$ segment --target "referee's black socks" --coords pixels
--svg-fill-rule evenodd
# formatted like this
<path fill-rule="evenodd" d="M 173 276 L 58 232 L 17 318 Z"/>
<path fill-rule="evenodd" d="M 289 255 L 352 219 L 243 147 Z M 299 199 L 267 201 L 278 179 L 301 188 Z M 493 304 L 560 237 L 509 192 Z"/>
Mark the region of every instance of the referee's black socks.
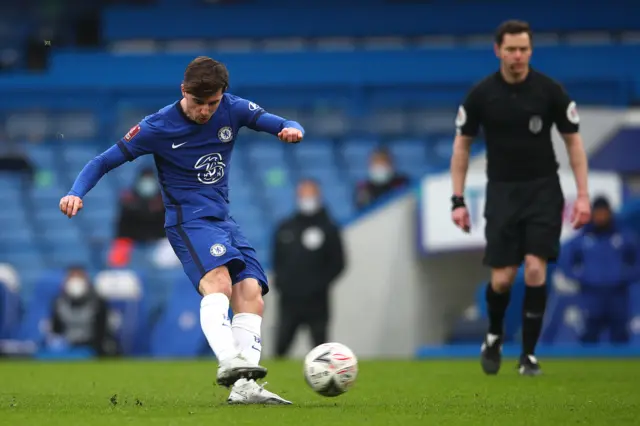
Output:
<path fill-rule="evenodd" d="M 510 299 L 510 289 L 503 293 L 497 293 L 493 288 L 490 281 L 487 286 L 485 295 L 486 295 L 487 308 L 489 320 L 489 333 L 502 336 L 504 328 L 504 318 Z"/>
<path fill-rule="evenodd" d="M 546 305 L 547 294 L 546 285 L 541 286 L 526 286 L 523 306 L 522 341 L 522 349 L 524 355 L 534 355 L 536 345 L 541 333 Z"/>

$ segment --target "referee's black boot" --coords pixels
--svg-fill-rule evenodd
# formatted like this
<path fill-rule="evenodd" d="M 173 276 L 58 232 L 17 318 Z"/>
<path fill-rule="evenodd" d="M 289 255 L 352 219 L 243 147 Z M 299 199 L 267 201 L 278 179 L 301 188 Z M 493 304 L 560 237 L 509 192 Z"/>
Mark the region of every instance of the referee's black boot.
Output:
<path fill-rule="evenodd" d="M 542 374 L 541 368 L 535 356 L 531 355 L 526 355 L 522 354 L 520 358 L 518 366 L 518 371 L 520 375 L 527 376 L 537 376 Z"/>
<path fill-rule="evenodd" d="M 481 348 L 481 365 L 485 374 L 490 375 L 496 375 L 500 369 L 502 358 L 502 336 L 491 334 L 487 334 Z"/>

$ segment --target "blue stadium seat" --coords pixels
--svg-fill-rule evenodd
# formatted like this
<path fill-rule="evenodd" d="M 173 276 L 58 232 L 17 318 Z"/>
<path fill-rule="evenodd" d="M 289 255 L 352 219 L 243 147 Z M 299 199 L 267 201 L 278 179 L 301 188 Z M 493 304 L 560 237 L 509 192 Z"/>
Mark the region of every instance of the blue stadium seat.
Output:
<path fill-rule="evenodd" d="M 26 245 L 31 243 L 35 240 L 35 236 L 32 229 L 29 227 L 8 227 L 0 232 L 0 244 L 4 246 L 13 246 Z"/>
<path fill-rule="evenodd" d="M 38 252 L 40 248 L 39 241 L 33 237 L 33 233 L 23 241 L 19 243 L 12 242 L 12 240 L 0 239 L 0 263 L 3 259 L 7 259 L 10 255 L 20 254 L 28 252 Z"/>
<path fill-rule="evenodd" d="M 355 211 L 354 204 L 353 192 L 351 188 L 346 186 L 334 186 L 328 191 L 324 191 L 324 200 L 331 215 L 339 222 L 343 222 L 349 219 L 353 216 Z"/>
<path fill-rule="evenodd" d="M 334 186 L 340 186 L 344 185 L 343 170 L 339 169 L 335 164 L 315 164 L 305 167 L 301 172 L 301 177 L 314 179 L 314 180 L 318 181 L 321 186 L 326 188 L 330 188 Z"/>
<path fill-rule="evenodd" d="M 409 163 L 407 164 L 398 164 L 398 170 L 402 173 L 409 176 L 409 178 L 413 180 L 417 180 L 423 177 L 427 173 L 431 173 L 444 171 L 445 169 L 441 167 L 438 167 L 432 164 L 420 163 Z"/>
<path fill-rule="evenodd" d="M 316 164 L 327 165 L 334 165 L 336 162 L 336 157 L 334 153 L 334 143 L 330 140 L 306 140 L 302 143 L 298 145 L 294 145 L 291 150 L 295 156 L 299 164 L 303 167 Z"/>
<path fill-rule="evenodd" d="M 61 145 L 64 159 L 68 164 L 79 165 L 83 166 L 94 158 L 99 154 L 99 151 L 95 145 L 91 143 L 70 143 Z"/>
<path fill-rule="evenodd" d="M 36 186 L 30 189 L 29 193 L 34 203 L 38 208 L 43 205 L 49 205 L 58 206 L 61 198 L 68 193 L 69 189 L 68 187 L 64 186 L 60 182 L 56 181 L 50 185 L 42 186 Z"/>
<path fill-rule="evenodd" d="M 182 277 L 173 283 L 168 302 L 164 311 L 151 333 L 150 353 L 154 357 L 166 357 L 173 358 L 184 357 L 193 358 L 209 351 L 208 345 L 199 325 L 201 297 L 192 288 L 191 284 L 186 277 Z"/>
<path fill-rule="evenodd" d="M 232 204 L 231 212 L 233 218 L 242 229 L 246 226 L 251 226 L 251 224 L 256 223 L 264 224 L 264 214 L 256 205 L 252 203 L 242 204 L 243 205 L 233 206 Z"/>
<path fill-rule="evenodd" d="M 124 164 L 118 168 L 108 173 L 109 181 L 104 183 L 110 183 L 115 187 L 116 191 L 120 191 L 126 189 L 130 189 L 133 185 L 138 174 L 138 170 L 130 164 Z"/>
<path fill-rule="evenodd" d="M 117 223 L 115 217 L 111 216 L 99 217 L 101 216 L 95 216 L 84 220 L 85 226 L 83 231 L 86 235 L 86 237 L 90 239 L 92 244 L 101 243 L 105 244 L 110 243 L 115 236 Z"/>
<path fill-rule="evenodd" d="M 34 281 L 33 286 L 33 295 L 26 304 L 25 311 L 18 334 L 18 339 L 38 342 L 42 342 L 50 326 L 50 319 L 52 315 L 52 306 L 55 299 L 60 291 L 65 272 L 57 270 L 38 271 L 39 278 Z"/>
<path fill-rule="evenodd" d="M 381 146 L 381 144 L 379 140 L 371 138 L 362 138 L 358 139 L 343 139 L 340 145 L 340 151 L 345 158 L 345 161 L 353 162 L 364 161 L 366 162 L 374 149 Z"/>
<path fill-rule="evenodd" d="M 87 204 L 93 203 L 95 202 L 100 204 L 117 202 L 117 193 L 113 187 L 106 182 L 100 181 L 91 190 L 86 196 Z"/>
<path fill-rule="evenodd" d="M 48 247 L 68 247 L 66 248 L 74 247 L 81 243 L 82 239 L 82 236 L 79 228 L 75 221 L 73 222 L 69 219 L 63 216 L 63 220 L 52 225 L 51 223 L 47 223 L 41 230 L 41 235 L 42 241 L 48 243 Z"/>
<path fill-rule="evenodd" d="M 353 166 L 348 168 L 347 173 L 348 171 L 348 176 L 351 180 L 352 184 L 354 185 L 358 182 L 366 180 L 368 177 L 369 169 L 367 164 L 363 166 Z"/>
<path fill-rule="evenodd" d="M 3 261 L 11 265 L 18 270 L 27 270 L 25 269 L 39 270 L 43 268 L 44 264 L 41 256 L 39 252 L 35 250 L 26 251 L 20 250 L 22 251 L 10 251 L 3 254 L 2 257 Z"/>
<path fill-rule="evenodd" d="M 449 135 L 436 135 L 432 137 L 427 146 L 428 153 L 427 154 L 428 163 L 433 166 L 441 169 L 449 166 L 451 156 L 453 147 L 453 138 Z M 480 144 L 474 143 L 471 147 L 476 147 Z"/>
<path fill-rule="evenodd" d="M 58 157 L 54 148 L 54 146 L 48 145 L 43 145 L 25 144 L 24 148 L 29 159 L 38 169 L 43 169 L 48 170 L 55 169 L 58 162 Z"/>
<path fill-rule="evenodd" d="M 0 210 L 0 223 L 2 223 L 3 227 L 10 228 L 8 227 L 27 226 L 27 210 L 24 208 L 20 199 L 8 200 L 2 198 L 2 193 L 0 193 L 0 202 L 2 202 Z"/>
<path fill-rule="evenodd" d="M 394 159 L 395 164 L 398 166 L 408 164 L 425 164 L 427 160 L 427 141 L 420 139 L 402 139 L 392 141 L 388 144 L 388 148 Z"/>
<path fill-rule="evenodd" d="M 6 187 L 4 188 L 0 188 L 0 202 L 3 206 L 12 205 L 21 205 L 23 200 L 24 196 L 20 188 Z"/>
<path fill-rule="evenodd" d="M 80 265 L 87 268 L 91 268 L 93 263 L 90 253 L 87 246 L 83 244 L 82 245 L 64 246 L 52 250 L 47 253 L 47 259 L 49 264 L 54 267 L 68 267 L 72 265 Z"/>
<path fill-rule="evenodd" d="M 74 224 L 70 223 L 70 219 L 61 213 L 57 205 L 45 205 L 35 209 L 33 213 L 36 223 L 39 227 L 56 228 L 60 226 L 64 227 L 67 226 L 74 226 Z"/>
<path fill-rule="evenodd" d="M 0 190 L 16 190 L 16 189 L 20 190 L 22 188 L 24 181 L 23 177 L 19 174 L 6 172 L 0 172 Z"/>
<path fill-rule="evenodd" d="M 287 163 L 287 156 L 285 150 L 285 145 L 276 141 L 273 143 L 252 143 L 247 153 L 248 158 L 254 167 L 266 168 L 274 166 L 281 166 Z"/>

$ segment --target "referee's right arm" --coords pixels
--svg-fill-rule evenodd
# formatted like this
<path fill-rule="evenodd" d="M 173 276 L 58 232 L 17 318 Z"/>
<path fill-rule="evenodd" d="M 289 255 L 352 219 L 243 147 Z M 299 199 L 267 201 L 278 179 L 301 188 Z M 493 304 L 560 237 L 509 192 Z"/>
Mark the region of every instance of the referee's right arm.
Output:
<path fill-rule="evenodd" d="M 469 161 L 470 146 L 473 140 L 478 133 L 480 125 L 480 110 L 477 90 L 472 90 L 468 95 L 463 104 L 459 107 L 455 122 L 456 128 L 456 136 L 454 140 L 453 152 L 451 160 L 450 170 L 452 178 L 453 195 L 461 198 L 464 194 L 464 190 Z"/>

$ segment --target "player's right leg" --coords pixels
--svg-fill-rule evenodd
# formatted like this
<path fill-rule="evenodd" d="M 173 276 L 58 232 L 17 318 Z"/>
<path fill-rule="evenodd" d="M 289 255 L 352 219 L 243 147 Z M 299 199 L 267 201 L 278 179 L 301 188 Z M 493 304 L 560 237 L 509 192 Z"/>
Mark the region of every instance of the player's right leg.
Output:
<path fill-rule="evenodd" d="M 486 245 L 483 263 L 491 268 L 491 280 L 487 285 L 485 294 L 489 321 L 489 327 L 481 348 L 481 365 L 484 372 L 491 375 L 497 374 L 501 366 L 502 356 L 502 345 L 504 338 L 504 319 L 510 300 L 510 291 L 519 267 L 523 260 L 523 256 L 521 251 L 519 231 L 515 224 L 514 215 L 518 211 L 509 202 L 509 193 L 515 189 L 511 186 L 502 183 L 494 184 L 489 183 L 487 190 L 487 199 L 485 207 L 485 216 L 486 222 L 485 231 Z"/>
<path fill-rule="evenodd" d="M 504 329 L 504 319 L 510 300 L 510 290 L 518 269 L 517 265 L 508 267 L 493 268 L 491 272 L 491 280 L 487 285 L 485 293 L 489 322 L 489 327 L 481 348 L 481 365 L 483 370 L 486 374 L 493 375 L 497 374 L 500 370 L 502 358 L 502 349 Z"/>
<path fill-rule="evenodd" d="M 203 218 L 184 223 L 167 229 L 167 236 L 187 275 L 202 296 L 200 317 L 202 329 L 219 362 L 217 383 L 223 386 L 230 386 L 241 378 L 250 379 L 259 379 L 266 376 L 267 370 L 242 356 L 233 335 L 228 314 L 232 289 L 232 276 L 245 267 L 242 254 L 234 248 L 226 231 L 217 225 L 216 221 Z"/>

